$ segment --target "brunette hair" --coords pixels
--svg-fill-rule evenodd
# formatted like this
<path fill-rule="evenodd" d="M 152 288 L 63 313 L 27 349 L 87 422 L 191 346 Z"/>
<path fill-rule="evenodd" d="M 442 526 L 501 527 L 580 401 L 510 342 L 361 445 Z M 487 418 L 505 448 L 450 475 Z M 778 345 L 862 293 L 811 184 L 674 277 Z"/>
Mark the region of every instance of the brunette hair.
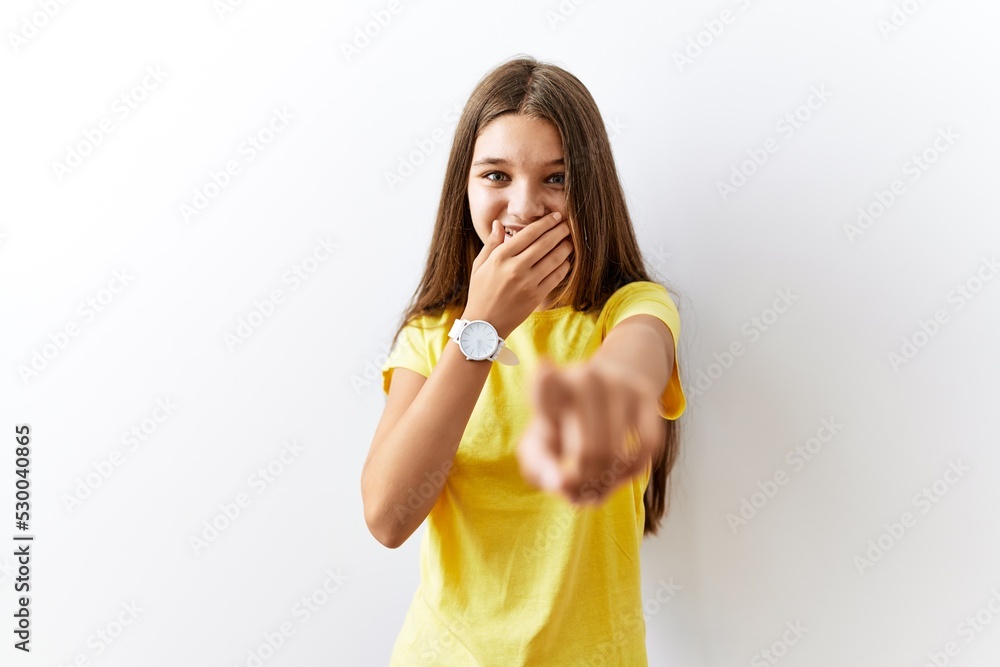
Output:
<path fill-rule="evenodd" d="M 394 335 L 392 346 L 407 323 L 423 315 L 438 316 L 446 309 L 465 310 L 473 263 L 484 245 L 474 229 L 467 194 L 469 174 L 477 136 L 491 121 L 505 114 L 518 114 L 551 122 L 559 133 L 565 153 L 566 213 L 574 243 L 574 265 L 551 307 L 572 304 L 574 311 L 599 310 L 616 290 L 635 281 L 657 282 L 646 269 L 614 162 L 606 127 L 593 97 L 580 80 L 566 70 L 524 54 L 505 61 L 483 77 L 475 87 L 458 120 L 448 161 L 424 272 Z M 644 500 L 645 516 L 644 535 L 656 534 L 669 505 L 668 478 L 678 457 L 680 430 L 677 420 L 665 420 L 665 444 L 654 461 Z"/>

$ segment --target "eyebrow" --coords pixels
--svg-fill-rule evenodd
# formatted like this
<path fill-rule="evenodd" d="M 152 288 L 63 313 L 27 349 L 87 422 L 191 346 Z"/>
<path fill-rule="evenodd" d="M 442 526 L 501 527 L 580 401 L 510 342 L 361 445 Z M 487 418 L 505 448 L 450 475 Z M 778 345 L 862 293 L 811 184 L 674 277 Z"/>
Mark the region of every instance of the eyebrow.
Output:
<path fill-rule="evenodd" d="M 512 164 L 507 160 L 502 158 L 486 157 L 477 161 L 472 164 L 473 167 L 484 165 L 509 166 Z M 564 158 L 560 157 L 543 164 L 542 166 L 545 167 L 565 164 Z"/>

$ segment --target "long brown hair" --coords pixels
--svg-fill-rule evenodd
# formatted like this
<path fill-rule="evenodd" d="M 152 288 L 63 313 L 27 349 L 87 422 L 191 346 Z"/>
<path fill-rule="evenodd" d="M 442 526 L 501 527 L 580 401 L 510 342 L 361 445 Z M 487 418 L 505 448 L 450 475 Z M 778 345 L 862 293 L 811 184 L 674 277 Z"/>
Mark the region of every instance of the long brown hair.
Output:
<path fill-rule="evenodd" d="M 484 246 L 474 229 L 467 196 L 468 179 L 477 136 L 493 119 L 505 114 L 519 114 L 548 121 L 558 129 L 563 143 L 566 174 L 566 213 L 574 243 L 574 265 L 551 307 L 571 304 L 576 312 L 601 308 L 614 292 L 633 281 L 654 282 L 644 263 L 612 155 L 606 127 L 597 106 L 589 91 L 575 76 L 560 67 L 522 55 L 504 62 L 485 75 L 475 87 L 458 121 L 444 177 L 442 192 L 423 275 L 393 338 L 393 346 L 405 325 L 421 315 L 438 315 L 449 307 L 461 312 L 466 304 L 473 262 Z M 644 534 L 656 534 L 669 504 L 668 479 L 678 455 L 680 432 L 677 420 L 665 420 L 665 444 L 654 462 L 644 498 L 645 516 Z"/>

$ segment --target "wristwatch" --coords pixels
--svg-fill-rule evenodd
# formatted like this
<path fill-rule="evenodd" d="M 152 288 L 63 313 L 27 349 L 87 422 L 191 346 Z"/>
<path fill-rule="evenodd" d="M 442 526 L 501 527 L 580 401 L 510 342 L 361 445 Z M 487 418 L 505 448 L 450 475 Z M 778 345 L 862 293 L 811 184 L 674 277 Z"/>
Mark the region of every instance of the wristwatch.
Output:
<path fill-rule="evenodd" d="M 457 343 L 468 360 L 482 360 L 497 361 L 506 365 L 516 365 L 520 362 L 513 351 L 506 347 L 504 339 L 500 338 L 494 326 L 483 320 L 468 320 L 457 318 L 454 322 L 448 336 Z"/>

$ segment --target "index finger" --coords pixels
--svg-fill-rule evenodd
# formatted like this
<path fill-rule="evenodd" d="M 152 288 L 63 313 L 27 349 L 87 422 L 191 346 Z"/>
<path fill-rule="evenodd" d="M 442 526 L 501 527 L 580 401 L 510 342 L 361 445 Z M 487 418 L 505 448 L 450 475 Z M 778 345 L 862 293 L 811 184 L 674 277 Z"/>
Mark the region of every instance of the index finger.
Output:
<path fill-rule="evenodd" d="M 534 222 L 526 225 L 513 238 L 504 238 L 503 247 L 507 248 L 506 252 L 512 255 L 516 255 L 526 249 L 543 234 L 557 226 L 565 218 L 559 211 L 553 211 Z M 506 226 L 503 234 L 506 237 Z"/>
<path fill-rule="evenodd" d="M 560 474 L 556 451 L 556 438 L 551 424 L 544 417 L 540 417 L 535 420 L 522 437 L 516 452 L 520 470 L 523 477 L 536 487 L 547 490 L 555 490 L 559 484 Z"/>
<path fill-rule="evenodd" d="M 562 471 L 559 461 L 562 451 L 561 417 L 564 411 L 572 400 L 570 390 L 560 375 L 558 368 L 543 355 L 539 360 L 538 369 L 532 386 L 532 399 L 536 414 L 530 430 L 522 440 L 518 453 L 522 466 L 522 471 L 540 487 L 555 490 L 562 481 Z"/>

